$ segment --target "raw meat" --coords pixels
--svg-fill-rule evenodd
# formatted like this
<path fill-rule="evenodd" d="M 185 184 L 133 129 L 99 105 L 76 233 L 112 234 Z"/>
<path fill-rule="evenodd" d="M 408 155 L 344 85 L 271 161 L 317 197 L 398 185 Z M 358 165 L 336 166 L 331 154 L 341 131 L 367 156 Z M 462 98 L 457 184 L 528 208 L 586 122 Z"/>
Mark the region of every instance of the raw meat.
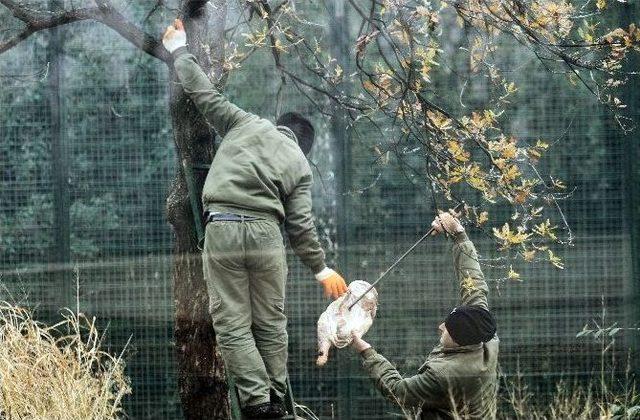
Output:
<path fill-rule="evenodd" d="M 318 357 L 316 362 L 317 366 L 323 366 L 328 361 L 329 350 L 332 345 L 338 348 L 343 348 L 351 343 L 353 331 L 359 336 L 364 335 L 370 328 L 376 315 L 378 294 L 374 287 L 350 310 L 347 308 L 371 286 L 367 281 L 357 280 L 349 284 L 347 293 L 330 304 L 319 318 L 317 323 L 318 345 Z"/>

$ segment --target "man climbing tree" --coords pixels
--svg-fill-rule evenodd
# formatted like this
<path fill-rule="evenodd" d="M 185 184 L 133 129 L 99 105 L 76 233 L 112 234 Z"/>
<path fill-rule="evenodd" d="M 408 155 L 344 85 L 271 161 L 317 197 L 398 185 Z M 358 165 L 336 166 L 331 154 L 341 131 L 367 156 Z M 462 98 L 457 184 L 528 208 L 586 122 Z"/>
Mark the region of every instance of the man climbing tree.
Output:
<path fill-rule="evenodd" d="M 210 299 L 210 310 L 219 346 L 227 368 L 235 381 L 244 415 L 251 418 L 276 418 L 285 415 L 282 399 L 286 391 L 287 336 L 284 303 L 287 269 L 283 241 L 278 225 L 283 222 L 293 249 L 324 287 L 325 295 L 337 298 L 348 290 L 344 280 L 337 272 L 325 266 L 324 253 L 319 243 L 311 212 L 311 170 L 305 156 L 310 151 L 314 138 L 314 128 L 308 120 L 296 113 L 286 113 L 278 119 L 277 126 L 232 104 L 219 92 L 202 71 L 186 47 L 187 38 L 182 21 L 178 19 L 164 33 L 163 43 L 175 58 L 174 66 L 181 86 L 202 114 L 223 140 L 212 163 L 202 194 L 207 224 L 203 256 L 203 266 Z"/>

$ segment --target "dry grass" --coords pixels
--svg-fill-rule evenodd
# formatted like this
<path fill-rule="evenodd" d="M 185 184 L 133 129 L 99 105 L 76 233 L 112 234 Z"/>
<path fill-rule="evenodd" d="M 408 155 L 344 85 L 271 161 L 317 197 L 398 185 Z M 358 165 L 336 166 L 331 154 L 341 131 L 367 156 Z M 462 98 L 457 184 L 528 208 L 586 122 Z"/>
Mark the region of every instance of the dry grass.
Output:
<path fill-rule="evenodd" d="M 95 326 L 95 320 L 89 320 L 85 316 L 69 311 L 64 315 L 64 320 L 53 326 L 47 326 L 34 320 L 29 310 L 3 302 L 0 305 L 0 418 L 11 420 L 16 419 L 79 420 L 100 420 L 120 418 L 124 416 L 121 405 L 123 397 L 131 392 L 128 378 L 124 375 L 124 364 L 120 357 L 114 357 L 100 349 L 101 339 Z"/>
<path fill-rule="evenodd" d="M 546 404 L 538 404 L 534 395 L 528 392 L 526 388 L 518 378 L 507 384 L 507 405 L 511 412 L 501 413 L 498 418 L 522 420 L 526 419 L 541 420 L 566 419 L 577 420 L 635 420 L 640 419 L 640 399 L 632 383 L 617 392 L 610 391 L 607 387 L 602 387 L 600 383 L 595 383 L 583 385 L 570 385 L 564 382 L 558 383 L 551 400 Z"/>

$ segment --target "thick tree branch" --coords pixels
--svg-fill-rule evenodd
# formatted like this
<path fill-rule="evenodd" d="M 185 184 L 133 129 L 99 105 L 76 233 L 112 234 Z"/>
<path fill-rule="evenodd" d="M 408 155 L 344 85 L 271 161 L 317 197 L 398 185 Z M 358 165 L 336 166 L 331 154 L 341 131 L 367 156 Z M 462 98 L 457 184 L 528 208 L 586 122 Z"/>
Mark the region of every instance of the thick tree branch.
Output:
<path fill-rule="evenodd" d="M 34 31 L 29 28 L 26 28 L 16 36 L 6 41 L 0 43 L 0 54 L 1 54 L 8 50 L 12 48 L 19 43 L 30 36 Z"/>
<path fill-rule="evenodd" d="M 14 1 L 10 0 L 1 0 L 0 3 L 4 5 L 15 17 L 27 24 L 28 24 L 35 20 L 40 13 L 34 10 L 27 11 L 27 9 Z"/>
<path fill-rule="evenodd" d="M 114 30 L 142 51 L 167 63 L 171 62 L 171 57 L 159 40 L 143 31 L 108 4 L 101 2 L 99 7 L 81 8 L 55 13 L 46 13 L 28 9 L 12 0 L 0 0 L 0 4 L 4 5 L 13 15 L 25 24 L 25 28 L 17 35 L 0 44 L 0 54 L 10 49 L 36 32 L 83 20 L 93 20 L 104 24 Z"/>
<path fill-rule="evenodd" d="M 90 19 L 94 19 L 99 13 L 98 8 L 86 8 L 73 10 L 51 15 L 46 15 L 35 12 L 26 12 L 23 10 L 12 1 L 8 0 L 0 0 L 0 3 L 4 5 L 19 19 L 27 26 L 16 36 L 6 41 L 0 43 L 0 53 L 7 51 L 34 33 L 44 29 L 48 29 L 67 24 L 72 22 Z"/>
<path fill-rule="evenodd" d="M 101 14 L 97 20 L 113 29 L 138 48 L 150 55 L 167 63 L 172 61 L 171 56 L 158 39 L 146 33 L 134 24 L 130 22 L 119 12 L 109 4 L 101 3 L 99 7 Z"/>

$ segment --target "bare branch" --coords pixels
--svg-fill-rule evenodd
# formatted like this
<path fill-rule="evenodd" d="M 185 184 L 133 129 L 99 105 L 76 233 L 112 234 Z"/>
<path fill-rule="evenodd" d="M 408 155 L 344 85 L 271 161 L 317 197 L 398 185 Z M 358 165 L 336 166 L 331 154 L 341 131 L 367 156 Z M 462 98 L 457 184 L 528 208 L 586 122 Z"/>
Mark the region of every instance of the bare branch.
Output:
<path fill-rule="evenodd" d="M 158 39 L 148 34 L 127 19 L 106 1 L 101 1 L 99 6 L 101 13 L 96 20 L 110 27 L 138 48 L 150 55 L 168 63 L 172 61 L 171 56 Z"/>
<path fill-rule="evenodd" d="M 52 15 L 46 15 L 38 13 L 26 12 L 20 8 L 12 0 L 0 0 L 0 3 L 4 5 L 19 19 L 24 22 L 26 26 L 23 31 L 14 37 L 0 44 L 0 54 L 10 49 L 34 33 L 44 29 L 48 29 L 67 24 L 72 22 L 90 19 L 94 19 L 99 13 L 98 8 L 86 8 L 73 10 Z"/>
<path fill-rule="evenodd" d="M 12 48 L 19 43 L 30 36 L 34 32 L 28 28 L 25 29 L 16 36 L 4 42 L 0 43 L 0 54 Z"/>
<path fill-rule="evenodd" d="M 159 40 L 146 33 L 129 21 L 106 1 L 100 1 L 98 7 L 83 8 L 70 10 L 57 13 L 45 13 L 27 9 L 12 0 L 0 0 L 1 4 L 8 8 L 15 17 L 24 22 L 26 26 L 24 30 L 14 37 L 0 44 L 0 54 L 10 49 L 33 34 L 39 31 L 56 27 L 83 20 L 93 20 L 104 24 L 114 30 L 138 48 L 147 53 L 167 63 L 171 62 L 171 57 Z"/>
<path fill-rule="evenodd" d="M 0 0 L 0 4 L 2 4 L 18 19 L 22 21 L 27 24 L 33 23 L 32 21 L 37 19 L 36 13 L 32 10 L 28 12 L 26 8 L 19 6 L 21 5 L 12 0 Z"/>

